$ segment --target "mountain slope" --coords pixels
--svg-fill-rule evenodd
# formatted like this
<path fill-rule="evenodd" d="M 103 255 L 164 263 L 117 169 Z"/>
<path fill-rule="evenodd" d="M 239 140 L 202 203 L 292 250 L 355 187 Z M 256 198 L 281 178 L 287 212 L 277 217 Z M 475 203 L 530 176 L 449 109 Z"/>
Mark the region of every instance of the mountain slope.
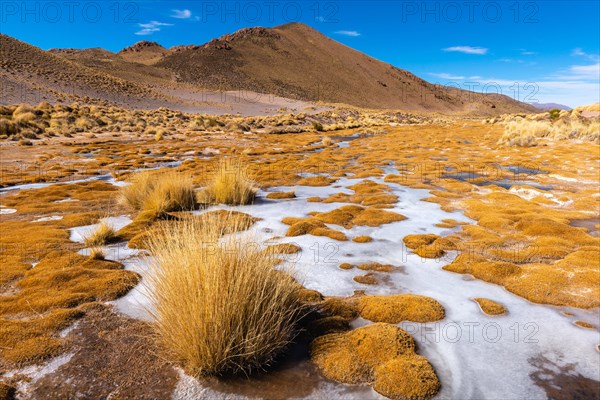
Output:
<path fill-rule="evenodd" d="M 62 100 L 94 98 L 103 99 L 119 103 L 145 98 L 156 99 L 161 96 L 138 82 L 122 79 L 94 68 L 72 61 L 53 52 L 45 51 L 5 35 L 0 35 L 0 81 L 5 89 L 2 100 L 3 103 L 18 102 L 38 102 L 43 100 L 58 101 Z M 84 51 L 105 57 L 110 53 L 100 49 L 90 49 Z"/>
<path fill-rule="evenodd" d="M 189 47 L 168 54 L 156 65 L 173 71 L 179 80 L 215 89 L 230 90 L 250 90 L 306 100 L 319 100 L 327 102 L 342 103 L 371 108 L 391 108 L 448 112 L 474 112 L 481 113 L 516 112 L 534 108 L 504 96 L 489 96 L 453 89 L 449 90 L 429 83 L 408 72 L 377 60 L 333 40 L 304 24 L 292 23 L 273 28 L 247 28 L 211 41 L 203 46 Z"/>

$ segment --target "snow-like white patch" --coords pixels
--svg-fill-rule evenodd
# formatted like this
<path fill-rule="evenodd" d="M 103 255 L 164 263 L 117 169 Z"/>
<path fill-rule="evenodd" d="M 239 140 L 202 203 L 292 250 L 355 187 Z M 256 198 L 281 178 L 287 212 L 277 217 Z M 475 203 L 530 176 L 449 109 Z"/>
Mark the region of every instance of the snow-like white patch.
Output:
<path fill-rule="evenodd" d="M 32 221 L 33 222 L 44 222 L 51 221 L 62 220 L 63 218 L 63 216 L 55 215 L 56 216 L 42 217 Z"/>
<path fill-rule="evenodd" d="M 578 328 L 555 307 L 533 304 L 506 291 L 503 287 L 445 271 L 441 268 L 453 260 L 457 253 L 450 252 L 441 259 L 423 259 L 405 247 L 402 240 L 408 234 L 429 233 L 445 235 L 462 228 L 445 229 L 434 225 L 445 219 L 473 222 L 459 212 L 445 212 L 435 203 L 421 201 L 431 195 L 427 190 L 410 188 L 391 183 L 386 183 L 400 199 L 391 210 L 404 215 L 409 219 L 377 227 L 357 226 L 347 230 L 334 224 L 330 227 L 344 232 L 349 239 L 361 235 L 369 235 L 375 240 L 369 243 L 340 242 L 326 237 L 311 236 L 285 237 L 288 227 L 280 221 L 285 217 L 308 217 L 310 211 L 327 212 L 348 203 L 308 203 L 307 198 L 316 196 L 324 198 L 339 192 L 352 193 L 348 187 L 363 180 L 342 177 L 330 187 L 276 187 L 273 191 L 295 191 L 296 198 L 283 201 L 263 199 L 263 192 L 255 204 L 247 206 L 215 206 L 194 214 L 220 209 L 241 211 L 260 218 L 251 231 L 238 233 L 265 243 L 295 243 L 303 249 L 300 253 L 286 256 L 296 276 L 307 288 L 317 290 L 327 296 L 348 296 L 358 289 L 366 290 L 366 294 L 383 294 L 411 293 L 434 297 L 446 308 L 446 318 L 436 323 L 417 323 L 405 322 L 399 325 L 412 334 L 419 345 L 419 353 L 427 357 L 434 366 L 442 384 L 441 398 L 522 398 L 541 399 L 546 397 L 545 392 L 532 381 L 530 374 L 535 371 L 529 360 L 542 354 L 559 366 L 573 364 L 574 372 L 596 380 L 600 372 L 600 366 L 595 349 L 600 339 L 597 331 Z M 136 318 L 149 319 L 151 310 L 144 278 L 150 273 L 148 256 L 138 255 L 124 260 L 127 269 L 135 270 L 143 276 L 142 283 L 124 297 L 114 302 L 118 310 Z M 308 398 L 370 398 L 379 396 L 369 388 L 346 386 L 324 381 Z M 353 264 L 377 262 L 399 266 L 401 270 L 397 272 L 376 274 L 381 283 L 372 286 L 356 283 L 352 277 L 366 273 L 357 269 L 343 270 L 338 266 L 345 262 Z M 217 392 L 182 374 L 173 398 L 188 399 L 201 397 L 222 398 L 240 398 L 234 394 Z M 505 316 L 490 317 L 481 312 L 478 304 L 470 299 L 483 296 L 502 303 L 509 311 Z M 598 310 L 579 310 L 582 320 L 598 319 Z M 516 193 L 529 197 L 535 193 L 515 188 Z M 352 326 L 369 323 L 358 319 Z M 382 184 L 384 179 L 369 178 Z"/>
<path fill-rule="evenodd" d="M 100 224 L 100 223 L 90 225 L 70 228 L 70 240 L 74 242 L 83 243 L 86 237 L 88 236 L 96 230 Z M 117 231 L 129 224 L 133 221 L 127 216 L 119 216 L 117 217 L 110 217 L 102 218 L 101 221 L 109 225 Z"/>
<path fill-rule="evenodd" d="M 553 174 L 549 174 L 548 176 L 555 179 L 567 182 L 576 182 L 586 184 L 598 184 L 598 182 L 596 181 L 583 180 L 578 178 L 566 177 L 561 175 Z"/>
<path fill-rule="evenodd" d="M 16 213 L 17 211 L 16 209 L 1 207 L 0 210 L 0 215 L 6 215 Z"/>
<path fill-rule="evenodd" d="M 78 199 L 68 198 L 64 198 L 66 199 L 58 200 L 54 201 L 54 203 L 59 203 L 76 202 L 80 200 Z"/>
<path fill-rule="evenodd" d="M 9 379 L 18 375 L 27 377 L 30 379 L 19 379 L 17 383 L 17 390 L 20 394 L 27 395 L 30 387 L 34 385 L 38 380 L 49 374 L 53 373 L 63 365 L 67 364 L 75 354 L 74 352 L 72 353 L 67 353 L 52 359 L 46 363 L 37 365 L 29 366 L 21 369 L 9 371 L 0 376 Z"/>

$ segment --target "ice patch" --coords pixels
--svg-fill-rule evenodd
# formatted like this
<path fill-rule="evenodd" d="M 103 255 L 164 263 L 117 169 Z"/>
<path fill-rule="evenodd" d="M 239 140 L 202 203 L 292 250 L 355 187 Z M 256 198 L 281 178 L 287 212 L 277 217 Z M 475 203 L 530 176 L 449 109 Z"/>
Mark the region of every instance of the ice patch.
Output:
<path fill-rule="evenodd" d="M 42 217 L 32 221 L 33 222 L 44 222 L 51 221 L 62 220 L 64 216 L 60 216 L 56 215 L 57 216 Z"/>
<path fill-rule="evenodd" d="M 406 248 L 402 240 L 408 234 L 430 233 L 444 235 L 461 228 L 447 229 L 434 226 L 444 219 L 473 222 L 459 212 L 444 212 L 437 203 L 421 201 L 431 195 L 428 190 L 410 188 L 391 183 L 386 183 L 400 200 L 390 210 L 405 215 L 409 219 L 377 227 L 357 226 L 350 229 L 331 224 L 350 238 L 361 235 L 369 235 L 375 240 L 369 243 L 339 242 L 326 237 L 311 236 L 285 237 L 288 227 L 280 221 L 285 217 L 308 217 L 311 211 L 328 212 L 349 203 L 308 203 L 307 198 L 316 196 L 324 198 L 339 192 L 352 193 L 348 186 L 359 183 L 361 179 L 341 178 L 333 185 L 343 187 L 280 187 L 270 189 L 274 191 L 296 191 L 296 198 L 283 201 L 261 199 L 249 206 L 215 206 L 194 214 L 220 209 L 235 210 L 260 218 L 251 231 L 238 233 L 272 243 L 295 243 L 303 249 L 300 253 L 285 256 L 292 266 L 296 276 L 307 288 L 317 290 L 327 296 L 348 296 L 358 289 L 374 294 L 413 293 L 433 297 L 442 303 L 446 310 L 446 318 L 440 322 L 426 324 L 405 322 L 400 325 L 413 335 L 419 346 L 419 353 L 427 357 L 434 366 L 443 386 L 438 398 L 522 398 L 539 399 L 546 398 L 545 392 L 534 383 L 530 374 L 538 370 L 530 361 L 541 354 L 559 366 L 573 364 L 573 372 L 596 380 L 600 373 L 596 347 L 600 341 L 598 331 L 578 328 L 555 307 L 534 304 L 512 294 L 500 286 L 442 270 L 457 254 L 449 251 L 443 259 L 423 259 Z M 120 311 L 137 318 L 149 319 L 149 304 L 146 294 L 147 289 L 143 283 L 114 303 Z M 401 271 L 376 274 L 379 285 L 363 285 L 354 281 L 352 277 L 366 273 L 357 269 L 345 270 L 339 268 L 339 263 L 354 263 L 377 262 L 399 266 Z M 360 387 L 324 382 L 308 397 L 338 398 L 371 398 L 379 395 Z M 216 392 L 183 375 L 173 398 L 184 399 L 201 397 L 240 398 L 237 394 Z M 482 296 L 501 303 L 509 310 L 505 316 L 490 317 L 481 312 L 478 304 L 470 299 Z M 143 277 L 148 275 L 148 258 L 126 259 L 126 268 L 138 271 Z M 598 320 L 598 310 L 579 310 L 580 320 Z M 367 324 L 365 320 L 356 320 L 353 324 Z M 341 394 L 337 390 L 342 387 L 350 390 Z M 372 180 L 378 183 L 385 183 L 379 178 Z"/>
<path fill-rule="evenodd" d="M 86 237 L 88 236 L 96 230 L 100 224 L 100 223 L 90 225 L 77 227 L 69 229 L 70 233 L 70 240 L 74 242 L 84 243 Z M 133 221 L 127 216 L 120 216 L 118 217 L 112 217 L 102 218 L 100 222 L 105 222 L 117 231 L 129 224 Z"/>

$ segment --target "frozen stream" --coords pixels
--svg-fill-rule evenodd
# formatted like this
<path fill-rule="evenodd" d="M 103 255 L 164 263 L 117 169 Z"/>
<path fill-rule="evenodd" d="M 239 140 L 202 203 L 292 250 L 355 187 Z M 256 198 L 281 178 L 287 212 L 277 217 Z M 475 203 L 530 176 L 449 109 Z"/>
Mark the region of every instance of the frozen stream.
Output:
<path fill-rule="evenodd" d="M 339 242 L 326 237 L 311 236 L 285 237 L 288 226 L 280 222 L 283 217 L 306 217 L 309 211 L 329 211 L 348 203 L 310 203 L 305 200 L 314 196 L 325 197 L 340 192 L 353 193 L 345 187 L 358 183 L 360 179 L 342 178 L 329 187 L 277 187 L 273 191 L 296 191 L 296 198 L 288 200 L 266 200 L 263 192 L 255 205 L 234 207 L 216 206 L 195 214 L 222 208 L 241 211 L 263 219 L 248 233 L 269 243 L 291 242 L 302 246 L 302 253 L 288 256 L 297 277 L 307 288 L 318 290 L 325 295 L 351 296 L 358 288 L 370 294 L 411 293 L 430 296 L 442 303 L 446 310 L 446 318 L 438 323 L 401 323 L 402 327 L 412 334 L 419 345 L 419 352 L 430 360 L 442 383 L 442 389 L 437 398 L 486 399 L 546 399 L 546 392 L 533 381 L 532 374 L 546 382 L 556 383 L 557 378 L 597 379 L 600 374 L 600 364 L 597 346 L 600 342 L 599 331 L 577 327 L 573 323 L 575 317 L 592 322 L 598 320 L 598 310 L 586 311 L 533 304 L 508 292 L 503 287 L 442 270 L 456 255 L 451 253 L 441 259 L 423 259 L 407 250 L 402 241 L 405 235 L 419 233 L 450 234 L 452 230 L 435 227 L 443 219 L 470 221 L 459 212 L 446 213 L 435 203 L 420 201 L 430 195 L 427 190 L 410 188 L 386 182 L 400 199 L 393 210 L 407 216 L 408 220 L 375 227 L 355 227 L 348 230 L 336 225 L 330 226 L 345 233 L 349 239 L 361 235 L 370 235 L 374 240 L 369 243 Z M 298 394 L 300 398 L 380 398 L 371 388 L 342 385 L 321 379 L 309 393 Z M 398 272 L 378 275 L 379 285 L 364 285 L 351 279 L 364 271 L 338 269 L 340 263 L 358 264 L 371 261 L 404 267 Z M 124 297 L 114 302 L 118 310 L 136 318 L 147 319 L 149 305 L 144 294 L 146 288 L 141 284 Z M 223 397 L 245 397 L 236 394 L 202 386 L 197 380 L 183 376 L 174 398 L 194 398 L 198 396 Z M 121 245 L 114 247 L 127 268 L 146 274 L 145 258 Z M 493 317 L 482 314 L 473 297 L 485 297 L 501 303 L 509 310 L 507 315 Z M 358 326 L 369 322 L 359 318 L 354 324 Z M 562 311 L 570 311 L 576 315 L 570 319 Z M 382 183 L 383 179 L 370 179 Z"/>

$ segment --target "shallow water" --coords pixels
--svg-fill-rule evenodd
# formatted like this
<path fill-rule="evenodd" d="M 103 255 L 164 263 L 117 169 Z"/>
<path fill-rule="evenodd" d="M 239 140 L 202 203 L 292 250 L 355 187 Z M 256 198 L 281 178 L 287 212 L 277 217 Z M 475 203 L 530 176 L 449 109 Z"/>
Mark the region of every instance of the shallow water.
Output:
<path fill-rule="evenodd" d="M 433 297 L 442 303 L 446 310 L 446 318 L 439 322 L 426 324 L 406 322 L 399 325 L 413 335 L 419 346 L 419 352 L 430 360 L 442 382 L 442 389 L 437 398 L 517 398 L 546 399 L 548 387 L 557 378 L 540 372 L 540 364 L 533 361 L 542 357 L 557 368 L 568 368 L 571 374 L 582 381 L 597 379 L 600 373 L 600 364 L 596 347 L 600 342 L 598 330 L 583 329 L 574 325 L 574 318 L 594 323 L 600 318 L 598 310 L 576 310 L 533 304 L 508 292 L 502 287 L 442 270 L 456 255 L 449 253 L 442 259 L 423 259 L 409 251 L 401 241 L 405 235 L 417 233 L 449 234 L 455 229 L 438 228 L 434 225 L 444 219 L 471 222 L 461 212 L 443 212 L 438 204 L 420 201 L 430 195 L 427 190 L 410 188 L 388 183 L 400 200 L 392 210 L 407 216 L 407 220 L 372 228 L 363 226 L 346 229 L 336 225 L 330 226 L 343 232 L 350 238 L 366 234 L 376 240 L 369 243 L 339 242 L 326 237 L 310 236 L 286 237 L 287 226 L 280 221 L 286 216 L 306 217 L 310 211 L 330 211 L 347 203 L 307 203 L 306 198 L 315 196 L 324 197 L 340 192 L 351 193 L 346 187 L 358 183 L 360 179 L 343 178 L 334 183 L 334 187 L 278 187 L 272 191 L 296 191 L 296 198 L 287 200 L 262 199 L 253 205 L 233 207 L 217 206 L 194 214 L 219 209 L 237 210 L 262 218 L 251 231 L 242 234 L 274 243 L 291 242 L 303 247 L 301 253 L 287 256 L 297 277 L 308 288 L 317 290 L 326 295 L 352 295 L 355 290 L 365 290 L 369 294 L 413 293 Z M 298 379 L 306 373 L 307 363 L 299 362 L 285 373 L 280 372 L 246 383 L 238 382 L 209 385 L 184 376 L 179 384 L 174 398 L 195 398 L 200 395 L 221 398 L 260 397 L 277 386 L 276 382 Z M 342 385 L 317 377 L 316 381 L 299 388 L 293 397 L 306 398 L 379 398 L 370 388 Z M 373 286 L 356 283 L 352 278 L 365 272 L 337 268 L 343 262 L 357 264 L 369 261 L 392 264 L 403 268 L 391 273 L 375 273 L 381 283 Z M 148 319 L 148 304 L 143 283 L 115 303 L 119 310 L 136 318 Z M 493 317 L 482 314 L 473 297 L 486 297 L 501 303 L 510 311 L 506 315 Z M 148 273 L 144 255 L 135 254 L 123 260 L 127 268 L 135 270 L 144 275 Z M 562 311 L 571 311 L 574 317 L 565 316 Z M 368 323 L 359 319 L 354 326 Z M 381 184 L 383 179 L 371 179 Z M 249 384 L 253 389 L 242 389 Z"/>

